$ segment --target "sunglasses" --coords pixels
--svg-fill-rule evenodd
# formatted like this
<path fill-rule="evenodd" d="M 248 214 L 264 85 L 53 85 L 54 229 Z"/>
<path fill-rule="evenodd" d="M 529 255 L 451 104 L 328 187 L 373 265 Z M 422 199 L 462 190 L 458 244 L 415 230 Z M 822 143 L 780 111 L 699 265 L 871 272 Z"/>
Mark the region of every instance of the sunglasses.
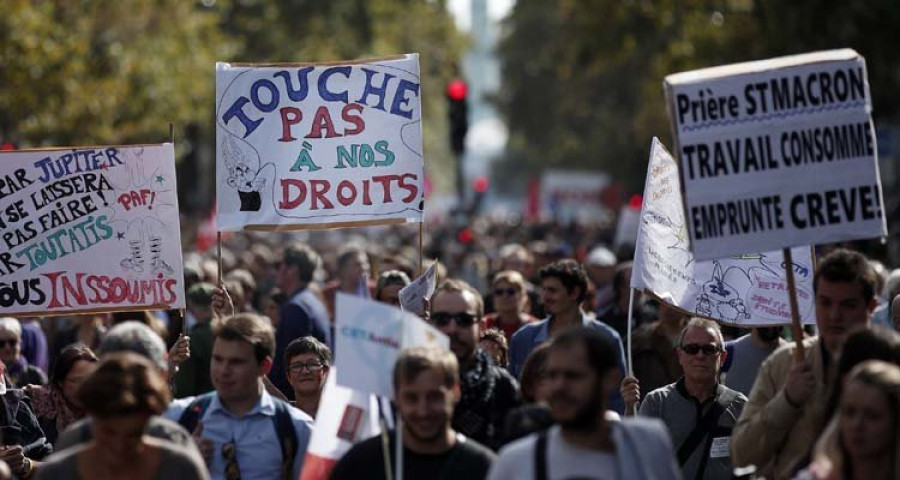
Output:
<path fill-rule="evenodd" d="M 437 313 L 433 313 L 430 318 L 431 322 L 436 326 L 441 327 L 447 326 L 451 321 L 455 321 L 456 325 L 460 327 L 467 327 L 471 326 L 477 322 L 477 318 L 476 315 L 464 312 L 454 313 L 439 312 Z"/>
<path fill-rule="evenodd" d="M 504 295 L 509 296 L 515 296 L 518 292 L 518 290 L 514 288 L 507 288 L 505 289 L 499 288 L 493 290 L 494 295 L 499 297 Z"/>
<path fill-rule="evenodd" d="M 0 348 L 4 348 L 7 346 L 11 347 L 15 347 L 18 343 L 18 340 L 14 339 L 10 339 L 6 340 L 0 340 Z"/>
<path fill-rule="evenodd" d="M 703 351 L 702 352 L 704 356 L 712 356 L 717 354 L 721 352 L 721 348 L 717 345 L 705 344 L 706 345 L 690 344 L 680 346 L 682 351 L 689 355 L 695 355 L 699 352 Z"/>

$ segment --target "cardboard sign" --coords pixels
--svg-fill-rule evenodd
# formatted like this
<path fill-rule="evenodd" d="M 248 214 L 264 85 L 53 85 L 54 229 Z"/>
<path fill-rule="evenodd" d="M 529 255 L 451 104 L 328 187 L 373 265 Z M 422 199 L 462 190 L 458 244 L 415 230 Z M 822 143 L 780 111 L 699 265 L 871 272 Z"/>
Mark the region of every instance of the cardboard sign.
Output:
<path fill-rule="evenodd" d="M 793 56 L 687 72 L 666 77 L 665 84 L 670 118 L 676 138 L 691 249 L 698 260 L 714 259 L 746 252 L 884 236 L 887 232 L 877 160 L 876 140 L 871 117 L 871 100 L 864 59 L 852 50 L 847 49 Z"/>
<path fill-rule="evenodd" d="M 278 66 L 217 64 L 216 79 L 217 205 L 219 230 L 319 228 L 410 222 L 421 222 L 424 203 L 424 168 L 422 150 L 419 65 L 417 53 L 387 59 L 345 64 Z"/>
<path fill-rule="evenodd" d="M 392 372 L 397 358 L 403 349 L 412 347 L 435 345 L 449 350 L 449 339 L 442 333 L 416 316 L 379 302 L 337 292 L 336 307 L 335 349 L 341 353 L 335 357 L 339 374 L 337 380 L 339 385 L 361 392 L 393 398 Z"/>
<path fill-rule="evenodd" d="M 0 153 L 0 311 L 4 314 L 49 314 L 159 308 L 184 308 L 184 296 L 180 232 L 173 144 L 141 146 L 108 146 L 65 149 L 28 150 Z"/>
<path fill-rule="evenodd" d="M 743 326 L 781 325 L 792 323 L 783 256 L 781 250 L 764 253 L 746 253 L 709 261 L 697 261 L 688 248 L 686 225 L 676 162 L 655 137 L 652 145 L 645 186 L 640 225 L 631 280 L 631 287 L 648 291 L 667 303 L 691 314 L 705 317 L 729 324 Z M 801 323 L 815 325 L 813 286 L 813 267 L 812 250 L 808 247 L 792 248 L 793 265 Z"/>

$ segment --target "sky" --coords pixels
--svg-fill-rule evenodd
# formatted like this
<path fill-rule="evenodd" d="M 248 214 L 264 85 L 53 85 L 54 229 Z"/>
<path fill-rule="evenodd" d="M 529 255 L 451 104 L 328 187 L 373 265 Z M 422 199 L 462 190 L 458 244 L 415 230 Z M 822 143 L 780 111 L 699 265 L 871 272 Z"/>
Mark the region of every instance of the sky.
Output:
<path fill-rule="evenodd" d="M 471 0 L 449 0 L 446 5 L 455 18 L 457 25 L 461 30 L 468 31 L 470 24 L 470 6 Z M 505 17 L 515 2 L 515 0 L 486 0 L 488 5 L 489 15 L 493 21 L 498 21 Z"/>

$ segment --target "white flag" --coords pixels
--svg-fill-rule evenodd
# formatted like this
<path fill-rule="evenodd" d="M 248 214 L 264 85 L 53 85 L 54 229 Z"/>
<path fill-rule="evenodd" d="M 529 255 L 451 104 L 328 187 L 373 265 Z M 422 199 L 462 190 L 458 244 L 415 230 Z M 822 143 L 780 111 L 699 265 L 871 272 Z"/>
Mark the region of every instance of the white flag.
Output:
<path fill-rule="evenodd" d="M 781 251 L 743 254 L 710 261 L 696 261 L 688 246 L 688 237 L 677 164 L 658 139 L 654 138 L 652 145 L 644 194 L 640 225 L 631 280 L 631 287 L 648 291 L 666 302 L 687 312 L 729 324 L 742 326 L 791 324 L 791 317 L 783 255 Z M 814 324 L 813 293 L 813 262 L 811 249 L 807 247 L 794 247 L 792 253 L 794 275 L 801 320 L 803 324 Z"/>
<path fill-rule="evenodd" d="M 318 480 L 327 479 L 338 460 L 356 443 L 380 434 L 381 430 L 377 397 L 340 386 L 336 383 L 337 367 L 333 367 L 329 373 L 320 401 L 315 423 L 315 427 L 304 460 L 303 468 L 299 480 Z"/>

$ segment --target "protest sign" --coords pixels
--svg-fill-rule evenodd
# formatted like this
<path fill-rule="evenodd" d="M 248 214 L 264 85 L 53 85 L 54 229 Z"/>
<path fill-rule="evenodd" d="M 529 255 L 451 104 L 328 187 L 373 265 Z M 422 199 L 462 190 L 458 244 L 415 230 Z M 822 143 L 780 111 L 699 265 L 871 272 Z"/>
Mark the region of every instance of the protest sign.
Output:
<path fill-rule="evenodd" d="M 358 391 L 393 398 L 392 374 L 395 361 L 401 350 L 416 346 L 437 346 L 449 350 L 449 339 L 442 333 L 416 316 L 386 304 L 338 292 L 336 296 L 336 308 L 335 349 L 341 353 L 335 359 L 339 374 L 337 380 L 339 385 Z"/>
<path fill-rule="evenodd" d="M 718 67 L 670 75 L 664 79 L 669 113 L 676 139 L 691 249 L 698 260 L 714 259 L 746 252 L 884 236 L 886 229 L 865 60 L 853 50 L 843 49 Z"/>
<path fill-rule="evenodd" d="M 791 323 L 787 282 L 782 251 L 746 253 L 708 261 L 697 261 L 688 248 L 686 225 L 676 162 L 658 139 L 653 138 L 644 193 L 640 225 L 631 280 L 631 287 L 649 292 L 667 303 L 691 314 L 705 317 L 729 324 L 743 326 L 781 325 Z M 801 321 L 806 324 L 814 324 L 813 271 L 812 249 L 808 247 L 792 248 L 792 257 Z"/>
<path fill-rule="evenodd" d="M 151 308 L 184 308 L 184 296 L 180 233 L 173 144 L 140 146 L 109 146 L 0 152 L 0 310 L 5 314 L 50 315 L 60 313 L 91 312 Z"/>
<path fill-rule="evenodd" d="M 434 292 L 436 287 L 436 266 L 437 262 L 435 260 L 424 273 L 398 292 L 401 308 L 405 311 L 418 315 L 424 314 L 425 308 L 425 300 L 429 300 Z"/>
<path fill-rule="evenodd" d="M 264 65 L 218 63 L 216 73 L 217 216 L 218 230 L 324 228 L 422 221 L 424 201 L 419 68 L 417 53 L 395 57 L 346 64 Z"/>

